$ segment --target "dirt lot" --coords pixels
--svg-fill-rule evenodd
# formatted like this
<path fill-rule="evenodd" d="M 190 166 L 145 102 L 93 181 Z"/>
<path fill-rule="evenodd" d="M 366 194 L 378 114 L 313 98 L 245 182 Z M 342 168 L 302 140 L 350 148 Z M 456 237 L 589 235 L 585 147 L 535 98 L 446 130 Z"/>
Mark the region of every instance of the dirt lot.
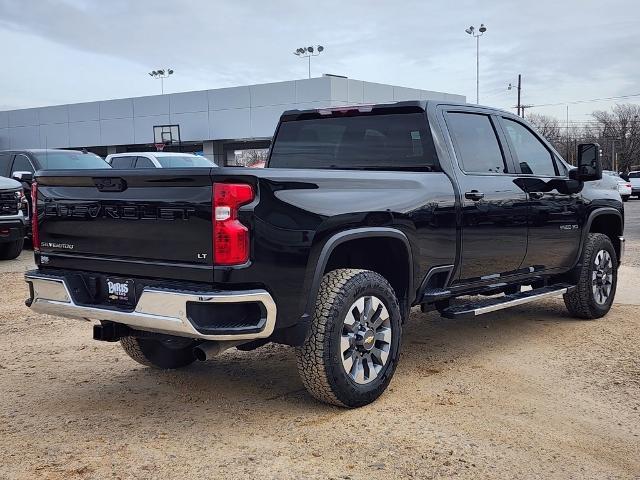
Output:
<path fill-rule="evenodd" d="M 629 240 L 630 259 L 622 270 L 619 302 L 604 320 L 589 322 L 568 319 L 560 298 L 485 316 L 477 321 L 443 320 L 436 314 L 413 313 L 405 331 L 402 357 L 390 389 L 374 404 L 352 412 L 316 403 L 304 390 L 296 374 L 292 350 L 273 345 L 251 352 L 229 351 L 214 361 L 196 364 L 183 371 L 155 371 L 141 367 L 124 355 L 118 345 L 92 342 L 90 323 L 36 315 L 22 305 L 26 294 L 21 272 L 30 265 L 30 251 L 20 261 L 1 263 L 0 356 L 0 478 L 363 478 L 453 478 L 640 478 L 640 305 L 637 286 L 640 276 L 640 235 Z M 640 200 L 629 208 L 638 219 Z"/>

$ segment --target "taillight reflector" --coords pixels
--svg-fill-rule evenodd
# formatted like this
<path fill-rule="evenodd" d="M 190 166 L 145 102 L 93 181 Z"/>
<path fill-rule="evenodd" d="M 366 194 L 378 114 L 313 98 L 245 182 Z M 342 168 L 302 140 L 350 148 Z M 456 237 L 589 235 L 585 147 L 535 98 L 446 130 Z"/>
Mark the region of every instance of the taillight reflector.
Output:
<path fill-rule="evenodd" d="M 33 182 L 31 186 L 32 211 L 31 214 L 32 236 L 32 240 L 34 251 L 39 251 L 41 246 L 39 235 L 38 212 L 37 204 L 38 190 L 38 186 L 37 182 Z"/>
<path fill-rule="evenodd" d="M 218 265 L 236 265 L 245 263 L 249 260 L 250 246 L 250 240 L 248 228 L 237 219 L 238 209 L 241 205 L 251 202 L 254 198 L 253 188 L 247 184 L 215 183 L 213 198 L 213 241 L 214 263 Z"/>

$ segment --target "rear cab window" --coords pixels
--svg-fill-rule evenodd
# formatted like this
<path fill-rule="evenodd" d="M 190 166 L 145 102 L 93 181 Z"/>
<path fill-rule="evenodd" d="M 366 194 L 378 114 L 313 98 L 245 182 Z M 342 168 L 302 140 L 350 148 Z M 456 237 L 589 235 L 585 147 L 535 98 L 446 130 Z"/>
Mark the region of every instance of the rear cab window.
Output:
<path fill-rule="evenodd" d="M 425 112 L 414 113 L 386 113 L 324 116 L 283 121 L 280 125 L 272 148 L 268 166 L 272 168 L 383 170 L 440 171 L 439 164 Z"/>
<path fill-rule="evenodd" d="M 38 161 L 42 169 L 100 169 L 111 168 L 109 164 L 100 157 L 92 153 L 87 153 L 72 151 L 57 150 L 51 151 L 38 152 L 34 154 Z"/>

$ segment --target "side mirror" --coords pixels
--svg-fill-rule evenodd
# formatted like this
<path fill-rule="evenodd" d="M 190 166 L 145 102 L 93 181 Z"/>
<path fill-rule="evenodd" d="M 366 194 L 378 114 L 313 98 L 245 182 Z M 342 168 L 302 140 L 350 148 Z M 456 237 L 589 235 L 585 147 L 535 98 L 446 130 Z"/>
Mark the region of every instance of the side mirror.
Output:
<path fill-rule="evenodd" d="M 30 183 L 33 181 L 33 173 L 26 171 L 16 171 L 12 173 L 12 178 L 18 181 Z"/>
<path fill-rule="evenodd" d="M 590 143 L 586 144 L 578 144 L 577 161 L 577 168 L 570 171 L 570 179 L 581 181 L 581 182 L 594 181 L 602 179 L 602 165 L 600 157 L 600 146 L 596 143 Z"/>

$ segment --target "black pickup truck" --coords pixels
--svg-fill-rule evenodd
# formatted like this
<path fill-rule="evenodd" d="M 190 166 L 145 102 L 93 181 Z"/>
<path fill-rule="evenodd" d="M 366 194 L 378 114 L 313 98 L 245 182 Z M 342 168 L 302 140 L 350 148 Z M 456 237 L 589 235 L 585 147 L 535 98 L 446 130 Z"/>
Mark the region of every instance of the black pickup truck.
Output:
<path fill-rule="evenodd" d="M 94 339 L 119 342 L 134 360 L 161 369 L 183 367 L 198 359 L 206 359 L 232 346 L 249 351 L 272 341 L 296 347 L 298 371 L 309 392 L 322 401 L 353 408 L 371 402 L 387 388 L 398 362 L 403 324 L 413 306 L 437 310 L 447 318 L 469 317 L 563 293 L 568 311 L 577 318 L 596 319 L 610 311 L 616 289 L 617 269 L 623 254 L 623 204 L 615 186 L 602 179 L 598 144 L 579 145 L 579 168 L 570 167 L 524 120 L 504 111 L 470 105 L 433 102 L 403 102 L 395 104 L 284 112 L 278 125 L 266 169 L 223 168 L 37 172 L 33 195 L 37 200 L 33 234 L 37 269 L 25 275 L 31 291 L 26 305 L 41 313 L 95 320 Z"/>

